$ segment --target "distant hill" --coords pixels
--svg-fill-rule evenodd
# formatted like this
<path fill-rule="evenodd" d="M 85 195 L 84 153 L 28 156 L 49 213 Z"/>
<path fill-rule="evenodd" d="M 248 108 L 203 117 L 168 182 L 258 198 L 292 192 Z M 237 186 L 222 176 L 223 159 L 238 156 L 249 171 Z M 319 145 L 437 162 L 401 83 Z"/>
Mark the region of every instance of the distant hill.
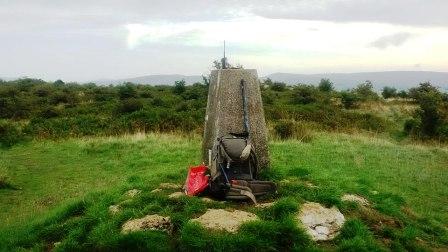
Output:
<path fill-rule="evenodd" d="M 192 84 L 198 82 L 202 82 L 203 80 L 201 75 L 194 75 L 190 76 L 177 74 L 171 74 L 169 75 L 150 75 L 132 78 L 120 79 L 106 79 L 94 81 L 92 82 L 99 84 L 121 84 L 125 82 L 131 82 L 137 84 L 163 85 L 173 85 L 175 81 L 185 80 L 187 84 Z"/>
<path fill-rule="evenodd" d="M 280 81 L 289 84 L 305 83 L 310 84 L 314 84 L 319 83 L 322 78 L 328 78 L 333 82 L 336 88 L 340 90 L 354 87 L 359 84 L 367 80 L 371 81 L 375 89 L 379 90 L 386 86 L 392 86 L 398 89 L 408 89 L 417 85 L 422 82 L 429 81 L 434 85 L 440 87 L 446 91 L 448 90 L 448 72 L 411 71 L 390 71 L 386 72 L 373 72 L 351 73 L 339 73 L 317 74 L 304 74 L 282 73 L 277 73 L 271 74 L 263 78 L 269 78 L 274 81 Z"/>
<path fill-rule="evenodd" d="M 311 74 L 278 73 L 274 73 L 261 78 L 262 79 L 270 78 L 271 80 L 284 82 L 290 85 L 301 83 L 310 84 L 318 84 L 322 78 L 329 78 L 334 84 L 336 89 L 340 90 L 345 89 L 352 88 L 366 80 L 370 80 L 376 90 L 380 90 L 385 86 L 392 86 L 400 90 L 405 90 L 416 86 L 422 82 L 429 81 L 434 85 L 439 87 L 446 92 L 448 89 L 448 72 L 413 71 L 388 71 L 384 72 L 371 72 L 349 73 L 333 73 Z M 150 75 L 132 78 L 116 79 L 104 79 L 91 81 L 100 85 L 117 84 L 121 84 L 125 82 L 130 82 L 138 84 L 161 85 L 173 85 L 175 81 L 184 79 L 188 85 L 197 82 L 202 82 L 202 75 L 190 75 L 170 74 L 168 75 Z M 5 80 L 10 80 L 13 78 L 2 78 Z"/>

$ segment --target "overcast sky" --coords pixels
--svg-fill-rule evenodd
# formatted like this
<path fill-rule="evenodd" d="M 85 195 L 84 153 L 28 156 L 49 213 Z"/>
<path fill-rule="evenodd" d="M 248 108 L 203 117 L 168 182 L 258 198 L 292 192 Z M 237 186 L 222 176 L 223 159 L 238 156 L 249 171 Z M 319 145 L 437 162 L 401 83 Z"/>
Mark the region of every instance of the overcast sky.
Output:
<path fill-rule="evenodd" d="M 48 80 L 86 81 L 104 78 L 123 78 L 154 74 L 184 74 L 188 75 L 205 74 L 210 71 L 212 61 L 222 56 L 222 40 L 227 40 L 227 54 L 231 63 L 258 69 L 260 76 L 276 72 L 309 73 L 407 70 L 448 71 L 448 0 L 296 0 L 292 1 L 238 0 L 203 1 L 185 0 L 121 0 L 79 0 L 75 1 L 49 0 L 0 0 L 0 77 L 36 77 Z"/>

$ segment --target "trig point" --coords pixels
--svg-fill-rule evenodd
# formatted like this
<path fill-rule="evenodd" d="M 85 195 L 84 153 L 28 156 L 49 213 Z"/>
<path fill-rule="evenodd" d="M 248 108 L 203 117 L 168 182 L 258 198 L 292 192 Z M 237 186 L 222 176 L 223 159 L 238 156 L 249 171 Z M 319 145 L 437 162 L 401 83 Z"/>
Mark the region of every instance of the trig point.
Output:
<path fill-rule="evenodd" d="M 265 168 L 269 166 L 269 159 L 267 143 L 267 132 L 261 95 L 259 80 L 255 69 L 228 68 L 228 64 L 225 57 L 221 60 L 221 69 L 216 70 L 212 70 L 210 80 L 206 113 L 202 151 L 203 161 L 208 165 L 211 155 L 213 146 L 217 138 L 232 133 L 244 133 L 244 119 L 243 103 L 241 86 L 242 80 L 245 84 L 246 90 L 249 131 L 250 136 L 255 152 L 259 169 Z"/>

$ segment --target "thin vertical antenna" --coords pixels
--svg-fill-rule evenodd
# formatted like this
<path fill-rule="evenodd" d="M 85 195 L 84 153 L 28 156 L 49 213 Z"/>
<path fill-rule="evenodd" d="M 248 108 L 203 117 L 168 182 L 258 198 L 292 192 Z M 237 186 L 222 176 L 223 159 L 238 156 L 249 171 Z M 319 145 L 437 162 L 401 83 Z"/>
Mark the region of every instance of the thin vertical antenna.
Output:
<path fill-rule="evenodd" d="M 223 57 L 224 56 L 221 60 L 221 69 L 226 69 L 227 67 L 228 66 L 226 57 L 225 52 L 225 39 L 224 41 L 224 53 Z"/>

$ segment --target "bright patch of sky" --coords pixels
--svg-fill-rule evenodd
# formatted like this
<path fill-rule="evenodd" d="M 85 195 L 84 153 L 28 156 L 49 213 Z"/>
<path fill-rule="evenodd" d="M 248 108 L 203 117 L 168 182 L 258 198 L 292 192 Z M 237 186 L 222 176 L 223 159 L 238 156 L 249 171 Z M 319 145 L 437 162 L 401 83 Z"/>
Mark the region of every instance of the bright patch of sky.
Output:
<path fill-rule="evenodd" d="M 261 76 L 276 72 L 311 73 L 410 70 L 448 71 L 448 0 L 320 0 L 199 0 L 195 1 L 175 0 L 152 0 L 148 1 L 132 0 L 88 0 L 68 1 L 46 0 L 0 0 L 0 77 L 20 77 L 27 76 L 53 80 L 89 81 L 104 78 L 123 78 L 154 74 L 184 74 L 188 75 L 207 74 L 212 66 L 212 61 L 222 58 L 222 41 L 227 40 L 227 53 L 231 63 L 241 64 L 247 68 L 256 68 Z"/>
<path fill-rule="evenodd" d="M 158 43 L 188 46 L 193 47 L 215 47 L 225 40 L 230 48 L 231 59 L 236 60 L 244 65 L 260 65 L 260 61 L 266 66 L 275 67 L 292 71 L 294 67 L 299 65 L 308 72 L 339 71 L 345 72 L 355 68 L 360 71 L 375 70 L 386 70 L 393 66 L 394 70 L 420 68 L 423 61 L 426 66 L 441 70 L 446 66 L 448 55 L 448 29 L 439 27 L 418 27 L 368 22 L 364 23 L 356 22 L 338 23 L 326 21 L 317 21 L 286 19 L 270 19 L 257 16 L 246 16 L 223 21 L 181 22 L 155 22 L 127 24 L 127 45 L 130 50 Z"/>

